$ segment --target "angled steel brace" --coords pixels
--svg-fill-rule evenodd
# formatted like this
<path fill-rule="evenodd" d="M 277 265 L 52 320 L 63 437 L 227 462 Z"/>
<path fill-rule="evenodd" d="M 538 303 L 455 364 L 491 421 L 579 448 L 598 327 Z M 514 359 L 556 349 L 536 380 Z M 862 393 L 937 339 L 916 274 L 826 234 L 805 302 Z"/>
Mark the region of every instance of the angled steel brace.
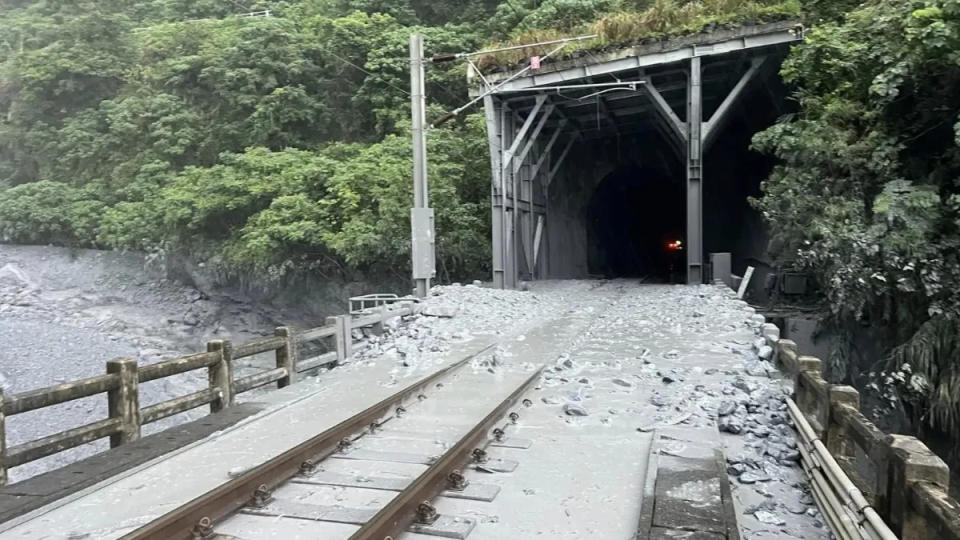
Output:
<path fill-rule="evenodd" d="M 535 144 L 539 135 L 554 111 L 556 107 L 550 103 L 545 109 L 537 125 L 534 129 L 522 151 L 520 153 L 513 161 L 513 170 L 516 174 L 522 166 L 528 154 Z"/>
<path fill-rule="evenodd" d="M 544 221 L 544 217 L 538 214 L 534 242 L 533 269 L 537 267 L 539 259 L 539 254 L 541 250 L 541 246 Z"/>
<path fill-rule="evenodd" d="M 755 78 L 768 58 L 766 56 L 751 59 L 751 66 L 734 87 L 708 121 L 703 122 L 703 130 L 702 134 L 704 151 L 709 148 L 716 139 L 720 131 L 721 126 L 728 118 L 728 114 L 735 103 L 742 95 L 745 89 Z"/>
<path fill-rule="evenodd" d="M 554 165 L 548 174 L 545 184 L 548 188 L 551 183 L 554 177 L 557 173 L 577 138 L 571 138 L 567 145 Z"/>
<path fill-rule="evenodd" d="M 531 178 L 536 178 L 540 170 L 550 153 L 556 141 L 559 137 L 568 121 L 564 118 L 559 124 L 543 150 L 537 162 L 531 172 Z"/>
<path fill-rule="evenodd" d="M 533 109 L 527 117 L 523 125 L 517 134 L 508 150 L 504 154 L 502 166 L 504 172 L 511 170 L 512 162 L 517 151 L 520 147 L 524 140 L 539 112 L 546 100 L 546 96 L 537 96 L 536 103 Z"/>
<path fill-rule="evenodd" d="M 686 123 L 682 122 L 660 93 L 653 84 L 650 78 L 647 77 L 645 86 L 651 99 L 659 113 L 666 119 L 672 131 L 685 143 L 688 139 L 688 129 Z"/>
<path fill-rule="evenodd" d="M 620 132 L 618 124 L 615 116 L 611 111 L 607 105 L 606 100 L 601 96 L 597 96 L 598 104 L 599 107 L 610 123 L 615 133 L 619 138 Z"/>

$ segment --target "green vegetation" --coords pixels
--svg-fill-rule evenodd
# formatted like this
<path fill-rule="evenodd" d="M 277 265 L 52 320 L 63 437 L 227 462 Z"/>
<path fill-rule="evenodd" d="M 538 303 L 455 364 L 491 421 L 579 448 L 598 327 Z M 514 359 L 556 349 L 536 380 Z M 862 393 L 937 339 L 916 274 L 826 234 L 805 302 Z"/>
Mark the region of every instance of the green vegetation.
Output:
<path fill-rule="evenodd" d="M 555 3 L 558 13 L 538 11 L 523 20 L 532 24 L 521 24 L 510 34 L 508 39 L 495 44 L 497 48 L 552 40 L 577 35 L 588 36 L 596 34 L 597 38 L 570 44 L 555 57 L 561 59 L 585 50 L 595 51 L 632 45 L 649 41 L 696 33 L 709 29 L 765 23 L 799 18 L 801 14 L 801 0 L 711 0 L 678 2 L 674 0 L 655 0 L 644 2 L 628 2 L 569 0 Z M 520 49 L 481 57 L 477 64 L 483 69 L 512 65 L 534 55 L 548 54 L 555 46 Z"/>
<path fill-rule="evenodd" d="M 409 251 L 410 172 L 407 43 L 411 31 L 424 32 L 430 53 L 470 51 L 495 43 L 525 41 L 596 30 L 603 37 L 591 46 L 700 30 L 706 25 L 756 22 L 798 13 L 797 0 L 713 0 L 675 2 L 671 0 L 432 0 L 258 0 L 247 10 L 271 10 L 271 17 L 246 17 L 242 2 L 175 0 L 0 0 L 0 189 L 0 241 L 186 253 L 216 265 L 224 275 L 284 277 L 307 271 L 346 275 L 356 270 L 405 276 Z M 489 263 L 488 170 L 482 120 L 477 114 L 430 133 L 432 199 L 437 210 L 439 272 L 444 279 L 484 277 Z M 432 119 L 466 102 L 465 72 L 461 65 L 436 65 L 427 70 Z"/>
<path fill-rule="evenodd" d="M 841 14 L 830 2 L 816 2 L 810 16 L 821 19 L 803 47 L 797 47 L 782 68 L 783 79 L 795 86 L 800 113 L 754 137 L 756 147 L 783 160 L 763 186 L 763 196 L 754 202 L 772 226 L 772 253 L 806 268 L 817 277 L 838 327 L 849 328 L 866 325 L 883 330 L 885 349 L 894 351 L 885 368 L 902 385 L 908 411 L 916 424 L 955 434 L 960 430 L 960 181 L 960 92 L 960 0 L 872 0 Z M 856 363 L 837 362 L 840 369 L 852 369 Z M 840 372 L 838 378 L 857 374 Z"/>

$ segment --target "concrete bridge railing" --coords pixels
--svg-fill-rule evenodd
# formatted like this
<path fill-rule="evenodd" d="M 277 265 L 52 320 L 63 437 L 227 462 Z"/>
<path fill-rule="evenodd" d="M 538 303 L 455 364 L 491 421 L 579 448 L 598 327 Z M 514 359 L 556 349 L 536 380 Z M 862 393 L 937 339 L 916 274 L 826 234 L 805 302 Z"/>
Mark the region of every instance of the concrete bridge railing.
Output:
<path fill-rule="evenodd" d="M 0 391 L 0 487 L 7 485 L 8 469 L 108 437 L 113 448 L 139 439 L 142 426 L 205 405 L 214 413 L 234 404 L 235 395 L 275 383 L 280 389 L 294 382 L 298 374 L 344 362 L 351 355 L 354 342 L 351 331 L 360 328 L 380 330 L 388 319 L 414 314 L 413 303 L 399 302 L 388 305 L 382 305 L 358 314 L 329 317 L 325 326 L 297 332 L 287 327 L 276 328 L 275 336 L 236 346 L 226 340 L 208 341 L 206 352 L 141 366 L 132 357 L 108 360 L 105 374 L 8 396 Z M 106 393 L 109 417 L 91 423 L 8 448 L 6 444 L 5 418 Z M 145 407 L 139 405 L 139 384 L 205 368 L 208 376 L 208 388 Z M 233 376 L 235 360 L 270 352 L 275 354 L 275 368 L 239 378 Z M 309 358 L 300 358 L 303 346 L 310 343 L 323 343 L 328 351 Z"/>
<path fill-rule="evenodd" d="M 802 355 L 793 341 L 779 338 L 777 326 L 767 324 L 763 332 L 782 371 L 794 379 L 794 401 L 817 435 L 847 475 L 897 536 L 905 540 L 960 540 L 960 502 L 950 497 L 950 474 L 947 464 L 915 437 L 885 433 L 861 413 L 859 392 L 851 386 L 830 384 L 824 379 L 821 359 Z"/>

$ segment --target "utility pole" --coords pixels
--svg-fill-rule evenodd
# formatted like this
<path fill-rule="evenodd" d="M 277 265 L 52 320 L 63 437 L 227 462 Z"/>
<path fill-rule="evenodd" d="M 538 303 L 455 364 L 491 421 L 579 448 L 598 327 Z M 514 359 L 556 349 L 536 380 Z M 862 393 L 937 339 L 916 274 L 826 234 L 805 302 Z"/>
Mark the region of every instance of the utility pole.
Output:
<path fill-rule="evenodd" d="M 416 295 L 421 298 L 427 297 L 430 287 L 430 282 L 435 276 L 435 254 L 434 211 L 429 206 L 426 142 L 426 115 L 424 57 L 423 38 L 418 34 L 412 34 L 410 40 L 412 127 L 414 203 L 411 213 L 412 243 L 412 271 L 416 286 Z"/>

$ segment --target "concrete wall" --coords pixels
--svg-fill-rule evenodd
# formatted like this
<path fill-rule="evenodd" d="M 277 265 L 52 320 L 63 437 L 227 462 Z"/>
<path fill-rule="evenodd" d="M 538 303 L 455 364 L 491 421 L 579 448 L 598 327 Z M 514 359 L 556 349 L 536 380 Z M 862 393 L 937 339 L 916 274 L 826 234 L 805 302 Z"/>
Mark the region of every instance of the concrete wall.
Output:
<path fill-rule="evenodd" d="M 588 256 L 587 207 L 599 183 L 616 168 L 616 156 L 609 156 L 609 152 L 604 150 L 602 144 L 594 143 L 579 146 L 573 149 L 550 186 L 547 204 L 547 278 L 552 279 L 575 279 L 588 277 Z"/>

